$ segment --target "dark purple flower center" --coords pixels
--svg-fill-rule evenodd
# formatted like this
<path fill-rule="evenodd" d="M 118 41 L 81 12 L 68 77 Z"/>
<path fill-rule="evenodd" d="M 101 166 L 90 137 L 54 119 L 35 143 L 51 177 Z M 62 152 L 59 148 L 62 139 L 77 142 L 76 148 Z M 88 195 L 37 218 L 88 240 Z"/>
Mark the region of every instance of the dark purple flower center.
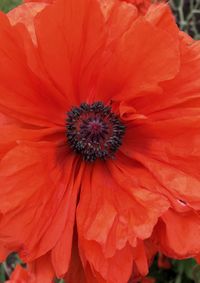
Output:
<path fill-rule="evenodd" d="M 110 106 L 106 106 L 101 102 L 96 102 L 92 104 L 82 103 L 79 107 L 75 106 L 67 113 L 67 125 L 66 123 L 67 132 L 66 133 L 69 146 L 77 153 L 82 155 L 84 160 L 91 162 L 95 161 L 97 159 L 105 160 L 113 157 L 115 153 L 118 149 L 122 142 L 123 137 L 125 132 L 125 127 L 122 123 L 117 115 L 112 112 Z"/>

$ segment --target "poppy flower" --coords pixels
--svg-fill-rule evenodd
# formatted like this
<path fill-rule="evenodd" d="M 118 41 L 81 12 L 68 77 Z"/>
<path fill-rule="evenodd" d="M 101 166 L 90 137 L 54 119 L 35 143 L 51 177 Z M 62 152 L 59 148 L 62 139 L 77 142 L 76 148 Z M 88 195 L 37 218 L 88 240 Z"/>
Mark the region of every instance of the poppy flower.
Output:
<path fill-rule="evenodd" d="M 120 1 L 125 1 L 125 2 L 133 4 L 138 10 L 140 12 L 144 14 L 145 14 L 148 9 L 153 2 L 157 2 L 154 0 L 122 0 Z M 39 0 L 24 0 L 25 3 L 32 2 L 40 2 L 51 4 L 57 0 L 41 0 L 43 1 Z M 99 0 L 104 6 L 104 2 L 106 6 L 108 6 L 107 2 L 109 2 L 106 0 Z M 113 1 L 111 0 L 109 1 L 111 2 Z"/>
<path fill-rule="evenodd" d="M 121 1 L 125 1 L 132 4 L 136 6 L 139 12 L 145 14 L 153 1 L 154 0 L 123 0 Z"/>
<path fill-rule="evenodd" d="M 32 275 L 26 270 L 19 265 L 17 265 L 14 271 L 11 275 L 10 279 L 7 281 L 5 282 L 8 283 L 30 283 L 34 282 L 33 279 Z"/>
<path fill-rule="evenodd" d="M 41 3 L 26 3 L 8 15 L 0 14 L 0 109 L 1 132 L 0 151 L 1 155 L 0 170 L 1 201 L 0 206 L 0 256 L 2 261 L 12 250 L 18 252 L 21 258 L 29 264 L 29 269 L 36 283 L 50 283 L 54 276 L 66 278 L 68 283 L 127 283 L 131 277 L 146 275 L 153 256 L 157 250 L 176 259 L 200 254 L 200 244 L 197 236 L 200 232 L 199 210 L 200 206 L 200 143 L 200 44 L 179 31 L 167 4 L 151 5 L 145 15 L 138 13 L 137 7 L 123 1 L 69 0 L 58 0 L 52 4 L 37 8 Z M 23 7 L 30 7 L 33 12 Z M 182 236 L 187 232 L 187 237 Z"/>

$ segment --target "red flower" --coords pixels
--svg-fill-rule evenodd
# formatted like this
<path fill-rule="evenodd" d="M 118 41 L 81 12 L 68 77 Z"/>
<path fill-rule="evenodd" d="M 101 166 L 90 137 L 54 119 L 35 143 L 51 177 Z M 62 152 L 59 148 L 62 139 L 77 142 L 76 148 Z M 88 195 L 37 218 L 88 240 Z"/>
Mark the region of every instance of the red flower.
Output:
<path fill-rule="evenodd" d="M 197 236 L 200 232 L 200 175 L 199 171 L 200 159 L 199 129 L 200 123 L 200 45 L 178 31 L 172 15 L 167 5 L 152 5 L 144 16 L 137 13 L 134 5 L 117 1 L 98 4 L 97 0 L 57 0 L 54 4 L 41 7 L 39 3 L 27 3 L 9 14 L 11 25 L 4 14 L 0 14 L 0 102 L 1 120 L 0 207 L 1 215 L 0 228 L 1 260 L 11 251 L 17 251 L 25 262 L 29 262 L 29 268 L 37 283 L 49 283 L 55 275 L 60 278 L 66 275 L 68 283 L 127 283 L 134 271 L 134 276 L 146 276 L 153 255 L 158 249 L 169 256 L 179 258 L 198 255 L 200 251 L 200 243 Z M 27 7 L 44 10 L 36 15 L 31 12 L 34 21 L 30 19 L 30 9 L 23 10 L 23 17 L 17 17 L 16 13 Z"/>
<path fill-rule="evenodd" d="M 119 0 L 121 1 L 125 1 L 125 2 L 133 4 L 138 10 L 140 13 L 145 14 L 152 3 L 156 3 L 158 1 L 156 0 Z M 47 3 L 51 4 L 55 2 L 57 0 L 24 0 L 25 3 L 32 2 Z M 113 3 L 117 0 L 98 0 L 104 7 L 104 5 L 109 6 L 111 2 L 112 3 Z"/>
<path fill-rule="evenodd" d="M 34 281 L 33 276 L 28 272 L 30 271 L 26 270 L 19 265 L 17 265 L 14 271 L 11 275 L 10 280 L 6 281 L 6 283 L 34 283 Z"/>
<path fill-rule="evenodd" d="M 138 11 L 142 13 L 143 14 L 145 14 L 153 1 L 154 0 L 123 0 L 121 1 L 125 1 L 134 5 L 137 7 Z"/>

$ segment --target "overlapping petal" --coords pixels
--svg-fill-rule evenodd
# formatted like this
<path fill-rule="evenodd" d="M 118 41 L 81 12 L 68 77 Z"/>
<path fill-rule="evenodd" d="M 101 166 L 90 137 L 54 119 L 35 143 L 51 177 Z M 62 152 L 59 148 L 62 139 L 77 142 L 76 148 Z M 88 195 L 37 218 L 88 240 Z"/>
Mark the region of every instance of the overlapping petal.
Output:
<path fill-rule="evenodd" d="M 0 226 L 1 260 L 13 249 L 27 262 L 36 283 L 49 283 L 54 276 L 65 277 L 71 283 L 126 283 L 134 277 L 145 276 L 152 258 L 158 249 L 172 257 L 180 258 L 198 255 L 200 248 L 196 235 L 199 234 L 200 179 L 199 168 L 200 82 L 199 42 L 195 42 L 178 31 L 168 6 L 164 4 L 150 6 L 143 12 L 138 12 L 138 1 L 131 4 L 126 1 L 113 1 L 79 0 L 58 0 L 50 6 L 51 1 L 24 4 L 9 14 L 9 21 L 6 15 L 0 14 L 0 109 L 2 113 L 0 117 L 1 138 L 0 145 L 0 195 L 1 199 L 0 208 L 1 215 Z M 98 161 L 92 164 L 86 163 L 68 147 L 66 140 L 66 116 L 72 106 L 78 106 L 81 102 L 92 103 L 99 100 L 112 107 L 112 111 L 118 114 L 126 128 L 123 143 L 116 155 L 114 160 Z M 179 239 L 185 231 L 185 221 L 190 230 L 187 238 Z"/>
<path fill-rule="evenodd" d="M 34 42 L 36 43 L 35 30 L 34 24 L 34 20 L 35 16 L 45 8 L 47 4 L 43 2 L 37 1 L 35 1 L 39 3 L 32 3 L 32 0 L 31 3 L 26 3 L 17 7 L 9 12 L 8 15 L 8 17 L 12 25 L 17 25 L 18 23 L 22 23 L 27 26 L 26 27 L 31 35 Z"/>
<path fill-rule="evenodd" d="M 163 215 L 155 230 L 155 240 L 159 246 L 160 250 L 170 257 L 181 259 L 181 258 L 192 257 L 198 254 L 198 251 L 200 247 L 199 243 L 200 223 L 200 217 L 198 211 L 191 211 L 182 213 L 178 213 L 172 210 L 170 210 Z M 183 235 L 187 235 L 187 237 L 183 237 Z"/>
<path fill-rule="evenodd" d="M 26 144 L 22 144 L 7 153 L 1 162 L 1 170 L 0 183 L 5 185 L 5 190 L 1 192 L 2 201 L 0 209 L 3 216 L 1 222 L 0 240 L 2 245 L 11 250 L 18 251 L 23 259 L 27 262 L 39 257 L 51 250 L 51 261 L 55 271 L 58 276 L 62 276 L 67 270 L 71 253 L 71 245 L 73 232 L 76 203 L 80 179 L 81 175 L 76 175 L 76 182 L 72 167 L 76 168 L 74 157 L 68 154 L 67 163 L 64 161 L 62 155 L 67 153 L 65 149 L 55 150 L 55 146 L 46 144 L 40 146 L 36 145 L 31 146 Z M 65 255 L 63 258 L 63 250 L 66 250 Z M 36 174 L 34 178 L 33 173 Z"/>
<path fill-rule="evenodd" d="M 126 120 L 128 127 L 125 140 L 121 149 L 124 155 L 133 160 L 137 160 L 141 167 L 136 170 L 136 177 L 131 177 L 132 182 L 141 184 L 146 187 L 149 183 L 149 190 L 159 191 L 169 199 L 173 208 L 172 212 L 166 212 L 158 226 L 157 240 L 160 245 L 161 250 L 172 257 L 180 258 L 192 256 L 196 253 L 199 247 L 197 241 L 194 241 L 193 236 L 198 234 L 199 189 L 200 185 L 199 180 L 199 127 L 200 123 L 199 118 L 199 88 L 200 86 L 198 73 L 200 64 L 199 59 L 199 42 L 194 42 L 188 37 L 180 33 L 180 54 L 181 62 L 180 69 L 176 76 L 171 80 L 161 83 L 161 89 L 156 91 L 151 91 L 145 95 L 129 101 L 128 108 L 125 103 L 121 108 L 122 118 Z M 147 19 L 154 23 L 162 29 L 170 25 L 163 25 L 164 21 L 168 21 L 169 17 L 158 18 L 152 14 L 150 9 L 146 16 Z M 183 229 L 184 225 L 181 219 L 187 219 L 190 226 L 191 235 L 183 239 Z M 176 34 L 177 30 L 173 27 L 172 32 Z M 131 114 L 131 105 L 134 105 L 134 109 Z M 162 6 L 163 11 L 167 12 L 167 9 Z M 142 114 L 143 116 L 135 115 L 138 113 Z M 142 173 L 140 178 L 139 172 Z M 174 229 L 175 225 L 178 230 Z M 138 122 L 134 117 L 138 118 Z M 160 6 L 157 11 L 162 7 Z"/>
<path fill-rule="evenodd" d="M 112 99 L 115 101 L 128 100 L 141 95 L 145 92 L 157 89 L 160 82 L 173 78 L 177 73 L 179 69 L 179 54 L 178 45 L 175 44 L 176 39 L 163 30 L 156 27 L 143 18 L 138 18 L 131 26 L 127 32 L 122 36 L 116 44 L 116 47 L 113 51 L 99 76 L 97 87 L 97 93 L 96 97 L 106 100 Z M 113 71 L 115 74 L 114 79 L 112 75 Z M 162 58 L 162 65 L 160 59 L 160 58 Z M 145 82 L 143 79 L 145 76 Z"/>
<path fill-rule="evenodd" d="M 107 168 L 102 164 L 97 164 L 93 167 L 89 168 L 82 182 L 82 187 L 77 215 L 78 232 L 80 243 L 80 247 L 84 250 L 84 254 L 87 260 L 105 279 L 109 277 L 110 282 L 127 282 L 132 270 L 132 264 L 134 257 L 134 249 L 138 244 L 138 239 L 144 239 L 150 237 L 155 224 L 162 213 L 167 210 L 168 206 L 167 200 L 159 194 L 152 193 L 140 187 L 136 187 L 132 184 L 127 182 L 123 184 L 123 181 L 118 184 L 115 180 L 115 174 L 118 175 L 117 169 L 115 164 Z M 115 170 L 113 176 L 108 171 Z M 109 272 L 111 265 L 114 270 Z M 143 273 L 147 272 L 147 267 Z"/>
<path fill-rule="evenodd" d="M 29 273 L 30 272 L 26 270 L 19 265 L 17 265 L 9 280 L 5 282 L 8 283 L 33 283 L 34 281 L 33 276 Z"/>
<path fill-rule="evenodd" d="M 21 41 L 19 43 L 18 32 L 10 26 L 8 21 L 2 13 L 0 17 L 1 24 L 1 28 L 0 32 L 2 40 L 0 55 L 1 65 L 0 72 L 2 80 L 0 88 L 1 93 L 0 102 L 0 108 L 3 113 L 9 116 L 17 119 L 23 122 L 27 122 L 34 125 L 41 126 L 48 126 L 54 124 L 62 124 L 65 112 L 67 102 L 63 100 L 60 94 L 56 97 L 54 95 L 56 91 L 52 84 L 46 81 L 42 81 L 37 75 L 33 73 L 28 64 L 28 55 L 23 51 L 24 47 Z M 11 81 L 15 81 L 15 85 L 9 82 Z M 11 35 L 8 38 L 7 34 Z M 53 119 L 50 121 L 49 117 Z"/>

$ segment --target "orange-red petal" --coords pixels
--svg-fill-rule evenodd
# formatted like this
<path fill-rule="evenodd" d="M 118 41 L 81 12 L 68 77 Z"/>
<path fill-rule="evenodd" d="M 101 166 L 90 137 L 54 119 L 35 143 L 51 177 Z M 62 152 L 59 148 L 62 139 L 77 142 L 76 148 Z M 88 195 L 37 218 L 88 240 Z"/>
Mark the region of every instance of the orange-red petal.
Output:
<path fill-rule="evenodd" d="M 163 81 L 171 79 L 178 73 L 179 67 L 179 48 L 176 34 L 176 38 L 164 30 L 157 27 L 142 17 L 140 17 L 130 25 L 132 26 L 127 31 L 116 43 L 115 49 L 110 54 L 99 76 L 97 87 L 97 92 L 96 99 L 110 99 L 118 101 L 132 99 L 143 94 L 143 92 L 159 88 L 158 84 Z M 112 75 L 114 72 L 115 76 Z"/>
<path fill-rule="evenodd" d="M 56 92 L 54 86 L 48 81 L 43 80 L 38 75 L 33 73 L 29 65 L 29 55 L 33 57 L 37 60 L 33 52 L 34 48 L 30 41 L 27 40 L 27 44 L 29 45 L 29 49 L 24 48 L 23 44 L 24 40 L 21 36 L 21 33 L 11 26 L 5 15 L 1 14 L 0 17 L 0 34 L 2 39 L 0 46 L 0 74 L 2 79 L 0 86 L 1 95 L 0 98 L 0 111 L 9 116 L 17 119 L 21 121 L 31 123 L 38 126 L 46 126 L 58 124 L 63 125 L 63 121 L 65 118 L 65 114 L 67 102 L 64 102 L 60 95 L 55 95 Z M 9 82 L 14 80 L 15 84 Z M 28 52 L 33 53 L 32 55 L 28 54 Z"/>
<path fill-rule="evenodd" d="M 1 245 L 12 252 L 14 250 L 19 252 L 24 261 L 31 261 L 46 253 L 51 250 L 51 259 L 57 276 L 62 276 L 67 270 L 71 253 L 71 245 L 73 233 L 76 203 L 80 182 L 81 170 L 74 183 L 74 176 L 76 168 L 74 156 L 67 153 L 64 148 L 59 151 L 53 145 L 46 143 L 36 144 L 20 145 L 12 150 L 2 159 L 1 164 L 0 183 L 4 185 L 4 190 L 1 190 L 1 194 L 2 200 L 0 208 L 2 214 L 0 228 L 1 226 L 0 239 Z M 64 161 L 67 156 L 67 163 Z M 63 255 L 63 248 L 66 252 Z M 74 165 L 74 170 L 71 169 Z M 35 171 L 35 176 L 32 175 Z"/>
<path fill-rule="evenodd" d="M 112 176 L 108 170 L 115 170 L 110 167 L 106 168 L 103 164 L 97 163 L 94 167 L 88 168 L 88 171 L 84 177 L 77 214 L 78 233 L 79 237 L 81 250 L 83 250 L 84 256 L 89 263 L 96 271 L 100 273 L 103 278 L 112 282 L 125 282 L 130 277 L 132 268 L 132 262 L 134 259 L 134 252 L 132 247 L 138 247 L 137 239 L 143 239 L 150 236 L 159 216 L 168 208 L 168 204 L 166 200 L 160 196 L 135 186 L 130 183 L 119 184 L 114 180 L 117 173 L 117 168 Z M 138 267 L 143 275 L 147 274 L 148 267 L 145 254 L 141 247 L 139 254 L 144 255 L 138 263 Z M 140 257 L 136 257 L 135 262 Z M 89 177 L 91 173 L 93 178 Z M 117 269 L 120 264 L 120 270 Z"/>
<path fill-rule="evenodd" d="M 183 258 L 192 257 L 195 255 L 197 255 L 200 248 L 199 238 L 200 228 L 200 216 L 198 212 L 193 211 L 182 213 L 178 213 L 174 210 L 170 210 L 164 214 L 158 224 L 155 231 L 155 240 L 159 247 L 162 252 L 170 257 L 179 259 Z M 182 236 L 186 234 L 188 236 Z"/>
<path fill-rule="evenodd" d="M 15 268 L 15 269 L 11 275 L 10 279 L 7 281 L 5 282 L 8 283 L 34 283 L 34 278 L 30 273 L 29 271 L 23 268 L 19 265 L 18 264 Z"/>
<path fill-rule="evenodd" d="M 17 25 L 15 24 L 21 23 L 25 25 L 31 35 L 33 41 L 36 43 L 35 30 L 34 23 L 34 19 L 37 14 L 43 10 L 46 6 L 47 5 L 43 2 L 38 1 L 38 3 L 27 3 L 20 5 L 14 9 L 13 9 L 8 13 L 8 17 L 12 25 Z"/>

